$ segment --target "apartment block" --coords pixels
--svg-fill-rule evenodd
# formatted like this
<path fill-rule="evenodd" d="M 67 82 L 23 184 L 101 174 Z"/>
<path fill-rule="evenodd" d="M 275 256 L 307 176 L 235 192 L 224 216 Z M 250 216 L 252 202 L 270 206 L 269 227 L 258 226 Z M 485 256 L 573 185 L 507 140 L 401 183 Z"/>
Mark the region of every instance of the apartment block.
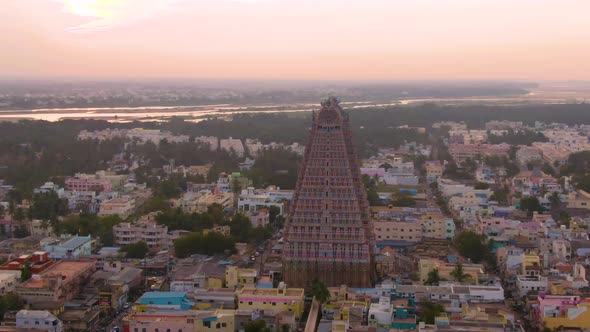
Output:
<path fill-rule="evenodd" d="M 154 221 L 139 221 L 134 223 L 128 222 L 121 223 L 113 226 L 113 232 L 115 244 L 122 246 L 143 241 L 151 248 L 165 248 L 168 244 L 168 230 L 167 226 L 161 225 Z"/>
<path fill-rule="evenodd" d="M 262 288 L 244 287 L 236 292 L 238 307 L 238 309 L 248 309 L 281 312 L 287 311 L 294 312 L 295 316 L 299 318 L 303 314 L 304 298 L 304 288 L 287 288 L 283 283 L 277 288 Z"/>
<path fill-rule="evenodd" d="M 115 198 L 101 204 L 98 214 L 100 216 L 109 216 L 116 215 L 124 219 L 128 217 L 134 213 L 136 205 L 135 199 L 129 196 L 124 196 L 122 197 Z"/>

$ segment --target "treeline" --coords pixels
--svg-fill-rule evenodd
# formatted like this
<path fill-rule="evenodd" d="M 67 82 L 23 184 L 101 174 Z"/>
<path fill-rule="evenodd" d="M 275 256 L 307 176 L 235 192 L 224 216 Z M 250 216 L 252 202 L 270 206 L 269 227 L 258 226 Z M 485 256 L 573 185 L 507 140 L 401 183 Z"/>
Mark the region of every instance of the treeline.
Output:
<path fill-rule="evenodd" d="M 82 236 L 90 235 L 94 238 L 99 238 L 100 242 L 105 246 L 114 246 L 114 240 L 112 227 L 124 221 L 120 217 L 114 216 L 98 217 L 97 215 L 88 213 L 82 213 L 79 215 L 72 215 L 64 219 L 62 222 L 55 224 L 55 231 L 59 234 L 76 234 Z"/>
<path fill-rule="evenodd" d="M 183 258 L 195 254 L 213 255 L 229 253 L 236 253 L 235 242 L 232 238 L 223 236 L 223 235 L 216 233 L 209 233 L 205 235 L 202 233 L 192 233 L 174 241 L 175 256 L 179 258 Z"/>
<path fill-rule="evenodd" d="M 590 193 L 590 151 L 581 151 L 583 152 L 574 153 L 569 156 L 566 164 L 560 168 L 560 175 L 565 176 L 572 176 L 573 182 L 579 190 L 580 189 Z"/>
<path fill-rule="evenodd" d="M 223 212 L 223 208 L 216 203 L 208 208 L 208 211 L 204 213 L 186 213 L 179 209 L 174 209 L 163 212 L 156 217 L 156 220 L 159 224 L 168 226 L 169 231 L 174 230 L 183 230 L 190 231 L 193 233 L 175 240 L 174 245 L 177 257 L 185 257 L 192 254 L 204 254 L 208 255 L 223 254 L 228 250 L 233 252 L 236 242 L 261 243 L 272 236 L 273 229 L 277 229 L 281 226 L 282 218 L 277 216 L 277 211 L 271 213 L 270 224 L 265 227 L 253 227 L 248 217 L 240 213 L 235 214 L 231 217 Z M 203 231 L 211 228 L 216 225 L 230 227 L 230 236 L 226 237 L 219 234 L 210 232 L 205 235 Z"/>
<path fill-rule="evenodd" d="M 245 173 L 253 182 L 254 186 L 258 188 L 272 184 L 278 186 L 283 189 L 294 189 L 296 184 L 300 157 L 296 154 L 288 150 L 281 148 L 275 149 L 265 149 L 258 157 L 252 169 Z"/>
<path fill-rule="evenodd" d="M 92 140 L 78 141 L 77 136 L 81 130 L 100 130 L 108 128 L 135 128 L 158 129 L 191 136 L 230 136 L 241 139 L 256 138 L 265 143 L 273 142 L 290 144 L 294 142 L 305 143 L 311 121 L 309 113 L 284 113 L 280 114 L 234 114 L 231 121 L 219 118 L 212 118 L 196 123 L 177 118 L 162 123 L 150 122 L 111 123 L 101 120 L 68 120 L 56 122 L 36 121 L 0 122 L 0 177 L 5 183 L 14 185 L 27 197 L 31 197 L 33 188 L 57 176 L 70 176 L 77 172 L 92 172 L 105 168 L 114 155 L 123 151 L 124 140 L 116 139 L 100 142 Z M 464 106 L 441 106 L 430 104 L 380 107 L 350 111 L 351 125 L 360 154 L 365 157 L 380 147 L 398 146 L 407 141 L 428 142 L 428 137 L 411 129 L 398 129 L 404 125 L 430 128 L 433 123 L 441 121 L 465 121 L 470 128 L 482 128 L 488 120 L 521 121 L 530 125 L 537 121 L 550 123 L 555 121 L 555 115 L 559 113 L 559 121 L 568 124 L 590 124 L 590 104 L 505 106 L 468 105 Z M 212 176 L 220 170 L 237 169 L 239 158 L 226 153 L 209 151 L 206 147 L 195 143 L 174 143 L 163 142 L 160 147 L 155 144 L 131 144 L 128 154 L 143 158 L 147 163 L 145 169 L 159 168 L 173 158 L 177 164 L 202 164 L 213 161 Z M 532 140 L 542 140 L 542 138 L 516 134 L 499 140 L 508 140 L 512 143 L 528 143 Z"/>
<path fill-rule="evenodd" d="M 536 142 L 547 142 L 548 138 L 544 135 L 542 133 L 530 130 L 523 130 L 515 131 L 511 129 L 504 135 L 498 135 L 488 134 L 488 142 L 492 144 L 496 144 L 505 143 L 512 145 L 525 145 L 529 146 Z"/>

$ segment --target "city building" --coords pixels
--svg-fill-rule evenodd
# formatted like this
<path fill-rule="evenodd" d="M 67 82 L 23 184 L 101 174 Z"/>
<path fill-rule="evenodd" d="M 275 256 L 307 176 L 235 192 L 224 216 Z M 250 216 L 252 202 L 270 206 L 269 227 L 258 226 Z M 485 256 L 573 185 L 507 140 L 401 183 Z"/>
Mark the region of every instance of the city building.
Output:
<path fill-rule="evenodd" d="M 72 177 L 65 180 L 66 189 L 72 191 L 84 191 L 103 192 L 107 192 L 112 191 L 112 186 L 111 182 L 105 179 L 98 178 L 84 177 Z"/>
<path fill-rule="evenodd" d="M 284 213 L 284 208 L 285 204 L 281 198 L 273 195 L 266 190 L 257 190 L 253 187 L 249 187 L 242 190 L 238 198 L 238 211 L 247 212 L 254 212 L 259 209 L 264 208 L 269 208 L 273 206 L 278 208 L 281 215 Z"/>
<path fill-rule="evenodd" d="M 377 242 L 384 241 L 397 241 L 418 242 L 422 240 L 423 235 L 422 226 L 419 221 L 399 221 L 377 220 L 373 222 L 374 231 Z"/>
<path fill-rule="evenodd" d="M 0 295 L 6 295 L 4 294 L 15 292 L 16 286 L 20 281 L 21 275 L 21 270 L 10 271 L 12 270 L 0 270 Z"/>
<path fill-rule="evenodd" d="M 438 178 L 442 177 L 443 172 L 443 168 L 440 162 L 441 161 L 426 161 L 424 165 L 424 166 L 426 170 L 426 178 L 428 183 L 432 183 L 437 181 L 439 179 Z"/>
<path fill-rule="evenodd" d="M 78 258 L 91 255 L 92 243 L 92 239 L 90 235 L 86 236 L 82 236 L 64 237 L 50 244 L 44 245 L 44 251 L 48 253 L 50 259 L 56 260 L 65 259 L 69 259 Z"/>
<path fill-rule="evenodd" d="M 269 210 L 265 208 L 261 208 L 254 212 L 252 212 L 248 213 L 248 218 L 249 218 L 253 228 L 260 227 L 264 227 L 268 225 L 270 221 L 269 215 Z"/>
<path fill-rule="evenodd" d="M 499 144 L 460 144 L 454 143 L 449 145 L 449 152 L 450 154 L 456 162 L 462 162 L 468 158 L 473 159 L 479 156 L 483 157 L 487 156 L 491 156 L 508 157 L 508 153 L 510 149 L 510 145 L 505 143 Z"/>
<path fill-rule="evenodd" d="M 29 303 L 33 303 L 38 302 L 43 303 L 47 303 L 47 305 L 62 304 L 72 299 L 78 295 L 83 287 L 86 280 L 96 269 L 96 260 L 72 260 L 62 259 L 32 278 L 17 286 L 16 291 L 19 296 Z"/>
<path fill-rule="evenodd" d="M 236 266 L 230 265 L 226 266 L 225 275 L 225 287 L 232 289 L 236 289 L 242 286 L 248 285 L 249 286 L 253 286 L 257 283 L 258 273 L 256 269 L 240 268 Z"/>
<path fill-rule="evenodd" d="M 219 141 L 217 137 L 211 136 L 198 136 L 200 137 L 195 137 L 195 142 L 204 144 L 208 146 L 209 146 L 210 150 L 213 151 L 217 151 L 219 147 Z"/>
<path fill-rule="evenodd" d="M 122 246 L 143 241 L 151 248 L 165 248 L 168 244 L 168 230 L 167 226 L 158 224 L 157 222 L 149 220 L 141 220 L 133 223 L 129 222 L 118 223 L 120 224 L 113 226 L 113 231 L 114 241 L 116 245 Z"/>
<path fill-rule="evenodd" d="M 136 203 L 135 199 L 129 196 L 124 196 L 116 198 L 107 201 L 100 205 L 100 208 L 98 214 L 100 216 L 109 216 L 116 215 L 124 219 L 130 216 L 134 212 L 136 207 Z"/>
<path fill-rule="evenodd" d="M 22 255 L 14 259 L 7 262 L 0 266 L 0 271 L 16 271 L 20 272 L 24 265 L 28 264 L 32 274 L 38 274 L 42 272 L 49 267 L 54 264 L 54 261 L 49 259 L 48 253 L 39 251 L 32 254 L 28 254 Z"/>
<path fill-rule="evenodd" d="M 43 331 L 52 332 L 63 332 L 63 326 L 62 321 L 48 311 L 32 310 L 20 310 L 16 315 L 16 326 L 17 330 Z"/>
<path fill-rule="evenodd" d="M 300 288 L 287 288 L 283 283 L 277 288 L 264 288 L 244 287 L 236 291 L 238 309 L 250 309 L 263 311 L 286 312 L 286 311 L 293 312 L 297 318 L 300 318 L 303 312 L 304 302 L 304 289 Z"/>
<path fill-rule="evenodd" d="M 229 139 L 221 139 L 219 140 L 219 144 L 220 150 L 226 151 L 231 153 L 231 152 L 235 153 L 238 157 L 243 157 L 245 152 L 245 150 L 241 140 L 239 139 L 234 139 L 231 137 L 227 138 Z"/>
<path fill-rule="evenodd" d="M 543 157 L 542 153 L 540 149 L 536 147 L 521 146 L 517 151 L 516 154 L 516 159 L 520 165 L 526 165 L 529 163 L 534 162 L 538 162 L 542 161 Z"/>
<path fill-rule="evenodd" d="M 533 318 L 539 326 L 543 326 L 552 330 L 561 328 L 586 330 L 590 328 L 590 302 L 588 298 L 580 298 L 580 296 L 564 295 L 547 295 L 543 294 L 537 296 L 533 314 Z"/>
<path fill-rule="evenodd" d="M 567 206 L 569 208 L 586 209 L 590 209 L 590 193 L 587 192 L 581 189 L 579 189 L 579 190 L 575 192 L 569 193 L 568 197 Z"/>
<path fill-rule="evenodd" d="M 48 193 L 52 192 L 56 193 L 59 198 L 63 197 L 64 193 L 64 189 L 59 187 L 59 185 L 52 182 L 46 182 L 45 184 L 39 187 L 34 189 L 33 192 L 35 194 Z"/>
<path fill-rule="evenodd" d="M 375 273 L 373 259 L 375 252 L 375 243 L 366 194 L 360 174 L 360 169 L 353 144 L 348 114 L 339 105 L 339 101 L 332 97 L 322 102 L 321 110 L 313 113 L 312 125 L 293 199 L 290 216 L 285 227 L 283 257 L 284 279 L 288 285 L 297 287 L 306 285 L 316 278 L 322 280 L 329 286 L 345 284 L 355 287 L 365 287 L 370 285 Z"/>
<path fill-rule="evenodd" d="M 187 292 L 171 292 L 161 291 L 159 292 L 147 292 L 142 295 L 137 301 L 137 305 L 142 305 L 147 308 L 150 307 L 161 309 L 186 310 L 193 309 L 194 303 L 188 299 Z"/>

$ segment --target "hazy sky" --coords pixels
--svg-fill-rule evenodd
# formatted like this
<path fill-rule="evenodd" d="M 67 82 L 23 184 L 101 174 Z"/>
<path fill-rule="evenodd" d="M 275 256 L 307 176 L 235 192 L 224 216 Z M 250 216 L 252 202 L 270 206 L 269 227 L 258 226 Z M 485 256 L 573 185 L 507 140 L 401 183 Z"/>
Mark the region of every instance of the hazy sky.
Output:
<path fill-rule="evenodd" d="M 0 15 L 0 77 L 76 76 L 81 77 L 181 77 L 204 78 L 361 79 L 590 79 L 590 0 L 132 0 L 2 0 Z"/>

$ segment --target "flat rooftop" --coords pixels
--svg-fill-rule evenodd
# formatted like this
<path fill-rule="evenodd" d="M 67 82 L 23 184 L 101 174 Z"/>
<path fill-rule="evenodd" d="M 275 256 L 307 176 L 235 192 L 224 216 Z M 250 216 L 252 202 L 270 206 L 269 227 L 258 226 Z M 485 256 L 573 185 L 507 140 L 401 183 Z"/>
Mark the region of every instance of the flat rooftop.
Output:
<path fill-rule="evenodd" d="M 85 244 L 86 243 L 91 241 L 92 240 L 88 237 L 82 236 L 75 236 L 61 244 L 62 247 L 69 249 L 75 249 Z"/>
<path fill-rule="evenodd" d="M 74 260 L 60 260 L 58 262 L 39 274 L 43 277 L 55 275 L 62 275 L 67 283 L 71 279 L 76 277 L 79 274 L 89 269 L 94 268 L 96 264 L 94 260 L 90 261 Z M 45 283 L 42 278 L 32 278 L 22 284 L 21 283 L 21 287 L 30 288 L 40 288 L 44 287 Z"/>
<path fill-rule="evenodd" d="M 279 294 L 277 288 L 256 288 L 246 287 L 239 291 L 239 295 L 246 296 L 283 296 L 283 294 Z M 304 293 L 304 289 L 300 288 L 286 288 L 284 296 L 299 296 L 303 297 Z"/>

